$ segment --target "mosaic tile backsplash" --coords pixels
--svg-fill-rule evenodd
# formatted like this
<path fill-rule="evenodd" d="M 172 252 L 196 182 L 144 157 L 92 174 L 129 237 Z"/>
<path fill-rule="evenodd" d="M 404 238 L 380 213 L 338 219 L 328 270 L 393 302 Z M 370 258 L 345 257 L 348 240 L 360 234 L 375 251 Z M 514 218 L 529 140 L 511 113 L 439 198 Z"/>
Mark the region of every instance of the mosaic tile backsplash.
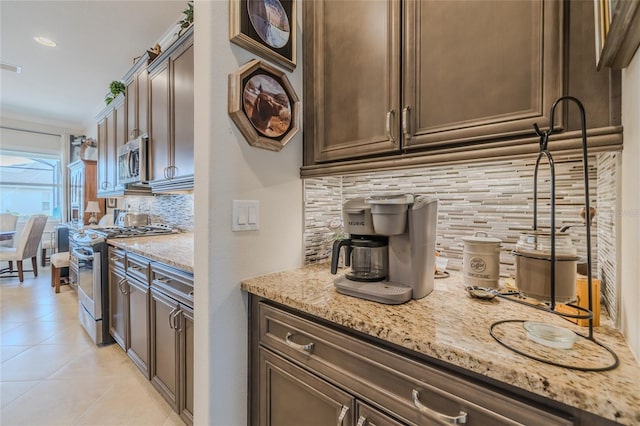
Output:
<path fill-rule="evenodd" d="M 193 232 L 194 226 L 194 213 L 193 194 L 180 194 L 172 195 L 140 196 L 126 196 L 123 200 L 119 200 L 118 208 L 124 209 L 128 209 L 135 212 L 145 212 L 149 214 L 152 223 L 163 223 L 186 232 Z"/>
<path fill-rule="evenodd" d="M 342 234 L 342 204 L 351 198 L 394 193 L 408 193 L 429 195 L 438 198 L 438 220 L 437 251 L 449 260 L 447 269 L 462 270 L 463 238 L 480 231 L 502 240 L 500 261 L 502 276 L 515 276 L 514 257 L 511 253 L 521 233 L 533 229 L 533 191 L 535 158 L 524 160 L 503 160 L 472 164 L 438 166 L 333 177 L 305 179 L 305 261 L 310 264 L 330 257 L 332 241 Z M 606 305 L 613 304 L 615 300 L 615 233 L 616 166 L 619 154 L 609 153 L 589 156 L 589 176 L 590 204 L 598 210 L 592 229 L 592 258 L 594 276 L 602 278 Z M 555 158 L 556 194 L 556 226 L 572 225 L 569 231 L 580 256 L 586 256 L 586 233 L 579 212 L 584 203 L 583 167 L 581 156 Z M 548 229 L 550 225 L 550 168 L 543 162 L 540 167 L 538 178 L 538 229 Z"/>

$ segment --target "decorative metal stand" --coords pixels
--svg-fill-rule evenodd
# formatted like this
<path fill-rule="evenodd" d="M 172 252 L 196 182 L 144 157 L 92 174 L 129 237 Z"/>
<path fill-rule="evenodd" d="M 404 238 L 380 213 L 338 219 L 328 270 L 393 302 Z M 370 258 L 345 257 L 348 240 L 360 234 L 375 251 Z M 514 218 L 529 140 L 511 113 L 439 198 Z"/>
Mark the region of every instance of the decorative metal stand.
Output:
<path fill-rule="evenodd" d="M 550 231 L 551 247 L 550 266 L 550 287 L 551 299 L 548 307 L 534 306 L 534 308 L 567 318 L 582 319 L 589 319 L 588 336 L 576 333 L 580 337 L 603 348 L 612 356 L 613 360 L 611 364 L 601 367 L 579 367 L 553 362 L 515 348 L 501 340 L 494 332 L 494 327 L 500 324 L 519 322 L 524 324 L 525 320 L 504 320 L 493 323 L 490 327 L 490 335 L 502 345 L 513 351 L 529 358 L 555 366 L 583 371 L 606 371 L 614 369 L 620 364 L 617 356 L 611 349 L 596 341 L 593 335 L 593 310 L 591 238 L 591 219 L 589 197 L 589 179 L 585 111 L 583 105 L 577 98 L 570 96 L 563 96 L 553 103 L 550 114 L 550 125 L 548 131 L 542 131 L 536 123 L 534 127 L 536 133 L 540 138 L 540 147 L 534 171 L 533 226 L 534 231 L 538 229 L 537 216 L 537 190 L 539 165 L 542 158 L 546 158 L 550 168 L 550 188 L 551 216 Z M 555 188 L 555 166 L 553 158 L 548 148 L 549 136 L 554 132 L 554 119 L 556 106 L 564 100 L 575 102 L 579 109 L 581 118 L 583 166 L 584 172 L 585 213 L 587 264 L 588 309 L 571 304 L 566 305 L 585 314 L 569 314 L 556 311 L 556 278 L 555 274 L 556 266 Z M 531 306 L 530 304 L 499 295 L 506 299 Z"/>

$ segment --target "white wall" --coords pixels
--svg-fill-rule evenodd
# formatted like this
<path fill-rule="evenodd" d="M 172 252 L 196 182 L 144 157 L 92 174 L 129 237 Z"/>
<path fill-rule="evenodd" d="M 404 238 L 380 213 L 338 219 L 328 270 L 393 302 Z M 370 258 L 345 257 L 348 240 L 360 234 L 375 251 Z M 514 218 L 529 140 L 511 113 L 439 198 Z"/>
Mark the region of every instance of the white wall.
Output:
<path fill-rule="evenodd" d="M 621 298 L 620 327 L 637 359 L 640 360 L 640 253 L 640 103 L 640 50 L 635 55 L 629 67 L 622 71 L 622 120 L 624 128 L 624 148 L 622 154 L 621 178 L 620 223 L 619 248 L 620 258 L 620 292 Z"/>
<path fill-rule="evenodd" d="M 244 425 L 247 421 L 247 353 L 248 348 L 247 297 L 239 288 L 240 281 L 245 278 L 300 266 L 303 261 L 302 239 L 303 217 L 302 184 L 299 174 L 302 158 L 302 135 L 298 134 L 281 152 L 277 153 L 249 146 L 230 119 L 227 112 L 228 74 L 255 56 L 229 42 L 229 1 L 195 1 L 195 85 L 198 89 L 195 96 L 195 190 L 194 194 L 195 232 L 195 423 L 203 425 Z M 232 199 L 251 199 L 260 201 L 260 231 L 236 233 L 231 232 Z M 295 72 L 287 74 L 298 94 L 302 96 L 302 71 L 300 63 Z M 297 41 L 299 58 L 301 43 L 300 36 Z"/>

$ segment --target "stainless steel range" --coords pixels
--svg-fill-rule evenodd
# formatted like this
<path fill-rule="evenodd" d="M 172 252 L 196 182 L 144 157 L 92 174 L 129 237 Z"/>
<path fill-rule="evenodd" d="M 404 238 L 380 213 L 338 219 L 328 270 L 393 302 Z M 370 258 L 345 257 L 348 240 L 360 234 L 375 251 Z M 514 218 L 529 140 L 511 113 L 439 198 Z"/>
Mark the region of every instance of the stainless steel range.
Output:
<path fill-rule="evenodd" d="M 108 314 L 109 310 L 108 283 L 108 250 L 107 239 L 137 237 L 168 234 L 177 232 L 166 226 L 162 225 L 149 225 L 147 226 L 124 227 L 94 228 L 71 232 L 69 237 L 70 253 L 70 264 L 69 273 L 71 286 L 77 290 L 79 302 L 79 318 L 82 325 L 92 339 L 97 344 L 106 344 L 114 342 L 109 333 Z"/>

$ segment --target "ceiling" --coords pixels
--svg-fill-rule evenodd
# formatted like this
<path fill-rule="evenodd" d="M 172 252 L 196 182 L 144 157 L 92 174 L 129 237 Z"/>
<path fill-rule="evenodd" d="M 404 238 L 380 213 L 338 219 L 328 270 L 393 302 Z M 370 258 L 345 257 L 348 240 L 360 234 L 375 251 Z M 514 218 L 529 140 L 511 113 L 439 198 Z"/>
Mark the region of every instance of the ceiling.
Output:
<path fill-rule="evenodd" d="M 154 1 L 77 0 L 71 1 L 14 1 L 0 0 L 0 63 L 21 66 L 22 70 L 19 74 L 4 69 L 0 70 L 0 111 L 2 116 L 57 125 L 82 130 L 105 106 L 104 99 L 111 81 L 121 79 L 133 63 L 133 58 L 138 57 L 165 35 L 174 31 L 175 23 L 183 18 L 187 0 Z M 36 34 L 56 41 L 57 47 L 51 48 L 40 45 L 32 39 Z"/>

